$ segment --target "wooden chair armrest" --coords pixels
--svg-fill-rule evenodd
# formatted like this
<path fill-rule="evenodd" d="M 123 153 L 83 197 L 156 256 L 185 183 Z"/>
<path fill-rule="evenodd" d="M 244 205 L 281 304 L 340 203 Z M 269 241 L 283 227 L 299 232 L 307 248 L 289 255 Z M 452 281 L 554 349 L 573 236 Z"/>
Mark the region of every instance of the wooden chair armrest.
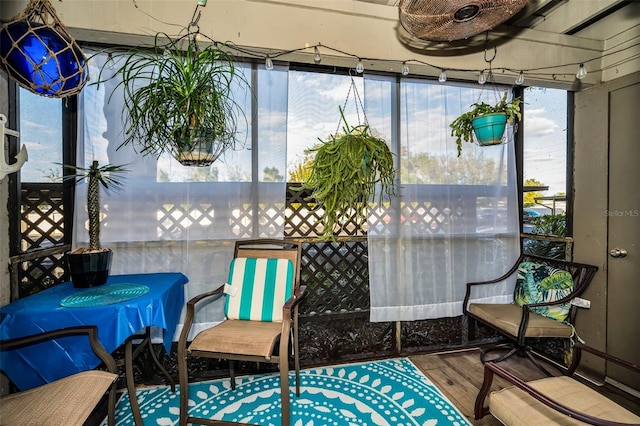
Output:
<path fill-rule="evenodd" d="M 582 351 L 588 352 L 594 355 L 619 365 L 630 370 L 631 371 L 640 374 L 640 366 L 614 356 L 601 351 L 582 343 L 576 342 L 574 346 L 575 351 L 570 365 L 567 371 L 567 375 L 572 376 L 578 366 L 580 361 Z"/>
<path fill-rule="evenodd" d="M 530 304 L 524 304 L 522 307 L 522 315 L 516 338 L 519 345 L 523 346 L 525 345 L 526 333 L 531 312 L 531 308 L 543 306 L 548 306 L 557 304 L 562 303 L 559 299 L 558 301 L 546 302 L 542 303 Z M 570 297 L 567 301 L 572 299 Z M 561 300 L 568 299 L 566 298 Z"/>
<path fill-rule="evenodd" d="M 306 290 L 307 286 L 305 285 L 301 285 L 292 296 L 291 298 L 287 300 L 283 306 L 283 309 L 291 311 L 290 310 L 292 309 L 302 301 L 302 299 L 306 293 Z"/>
<path fill-rule="evenodd" d="M 197 295 L 192 298 L 187 302 L 187 306 L 190 305 L 194 305 L 198 303 L 204 299 L 208 298 L 212 296 L 219 295 L 223 294 L 224 286 L 224 284 L 214 290 Z"/>
<path fill-rule="evenodd" d="M 561 413 L 575 419 L 592 425 L 601 426 L 631 426 L 631 423 L 622 423 L 595 417 L 575 410 L 554 400 L 530 386 L 525 382 L 511 373 L 503 369 L 493 362 L 488 362 L 484 364 L 485 372 L 485 381 L 483 385 L 476 401 L 476 416 L 480 413 L 483 415 L 489 412 L 488 408 L 484 408 L 484 401 L 491 385 L 492 378 L 494 373 L 506 380 L 540 402 Z M 488 387 L 484 384 L 488 381 Z"/>
<path fill-rule="evenodd" d="M 504 281 L 516 272 L 520 264 L 522 256 L 520 256 L 513 266 L 505 273 L 501 276 L 497 278 L 490 280 L 474 282 L 470 282 L 466 283 L 466 291 L 465 296 L 463 302 L 463 314 L 466 315 L 468 314 L 468 306 L 471 295 L 472 287 L 476 286 L 485 285 L 489 285 L 498 283 Z"/>
<path fill-rule="evenodd" d="M 218 298 L 224 294 L 224 284 L 214 290 L 197 295 L 189 300 L 186 305 L 186 311 L 184 324 L 178 340 L 178 346 L 186 347 L 186 342 L 195 318 L 195 305 L 202 301 L 213 297 Z"/>
<path fill-rule="evenodd" d="M 91 347 L 96 356 L 104 363 L 108 371 L 112 373 L 117 373 L 116 362 L 110 353 L 104 347 L 99 339 L 96 326 L 77 326 L 58 329 L 35 334 L 18 338 L 4 340 L 0 341 L 0 350 L 8 350 L 28 346 L 32 344 L 61 337 L 73 335 L 81 335 L 83 334 L 87 336 Z"/>

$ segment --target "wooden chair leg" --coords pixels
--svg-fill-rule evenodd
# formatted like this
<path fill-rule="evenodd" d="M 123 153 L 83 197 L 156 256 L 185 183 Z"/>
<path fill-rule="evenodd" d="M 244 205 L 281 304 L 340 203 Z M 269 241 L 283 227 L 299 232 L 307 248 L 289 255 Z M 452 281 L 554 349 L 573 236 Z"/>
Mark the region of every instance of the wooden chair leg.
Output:
<path fill-rule="evenodd" d="M 484 370 L 484 379 L 475 402 L 474 409 L 474 416 L 475 420 L 479 420 L 487 414 L 489 413 L 489 409 L 484 406 L 485 399 L 492 385 L 493 377 L 493 373 L 490 369 L 485 367 Z"/>
<path fill-rule="evenodd" d="M 178 366 L 179 374 L 180 396 L 180 411 L 179 426 L 187 426 L 188 414 L 188 399 L 189 395 L 188 384 L 188 372 L 186 354 L 185 348 L 178 345 Z"/>
<path fill-rule="evenodd" d="M 285 356 L 281 356 L 279 359 L 281 394 L 281 404 L 282 406 L 281 423 L 282 426 L 289 426 L 290 422 L 290 400 L 289 391 L 288 368 L 288 358 L 285 353 Z"/>
<path fill-rule="evenodd" d="M 297 323 L 295 328 L 294 326 L 294 336 L 293 340 L 294 344 L 294 359 L 295 375 L 296 393 L 296 397 L 300 397 L 300 372 L 299 349 L 298 334 Z"/>
<path fill-rule="evenodd" d="M 151 355 L 153 361 L 156 365 L 161 371 L 167 379 L 170 384 L 171 390 L 173 392 L 175 392 L 175 383 L 173 379 L 166 369 L 164 368 L 153 348 L 150 331 L 150 327 L 147 327 L 145 332 L 146 334 L 145 338 L 145 342 Z"/>
<path fill-rule="evenodd" d="M 132 346 L 132 339 L 127 339 L 125 343 L 125 372 L 127 387 L 130 403 L 132 413 L 134 418 L 134 422 L 136 426 L 143 426 L 143 423 L 137 398 L 133 369 L 133 358 L 134 358 Z"/>
<path fill-rule="evenodd" d="M 548 377 L 551 377 L 552 375 L 535 357 L 535 356 L 529 347 L 524 350 L 526 355 L 532 363 L 544 374 Z"/>
<path fill-rule="evenodd" d="M 235 361 L 233 360 L 228 360 L 229 364 L 229 373 L 230 377 L 231 389 L 235 391 L 236 387 L 235 376 Z"/>
<path fill-rule="evenodd" d="M 515 354 L 520 348 L 511 344 L 502 344 L 485 349 L 481 351 L 480 358 L 483 364 L 489 361 L 494 362 L 500 362 L 505 360 Z M 491 359 L 487 360 L 486 357 L 488 353 L 498 350 L 502 350 L 510 348 L 507 353 L 498 357 Z"/>
<path fill-rule="evenodd" d="M 108 416 L 107 414 L 108 422 L 108 426 L 115 426 L 115 415 L 116 395 L 117 391 L 116 387 L 117 383 L 114 382 L 110 390 L 108 400 Z"/>

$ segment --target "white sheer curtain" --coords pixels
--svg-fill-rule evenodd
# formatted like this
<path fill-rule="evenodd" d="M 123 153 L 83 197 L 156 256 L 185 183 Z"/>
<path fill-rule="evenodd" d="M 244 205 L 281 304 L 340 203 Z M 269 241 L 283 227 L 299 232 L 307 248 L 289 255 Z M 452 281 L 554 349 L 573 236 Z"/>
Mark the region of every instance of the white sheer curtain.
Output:
<path fill-rule="evenodd" d="M 461 315 L 466 282 L 498 277 L 512 265 L 519 253 L 519 229 L 514 144 L 511 137 L 507 144 L 482 148 L 465 142 L 462 157 L 457 158 L 455 141 L 450 135 L 449 123 L 480 98 L 492 103 L 500 95 L 490 88 L 482 90 L 462 86 L 458 87 L 404 78 L 398 86 L 394 80 L 371 76 L 365 82 L 365 105 L 370 124 L 390 141 L 398 154 L 396 160 L 401 171 L 400 196 L 392 201 L 382 224 L 369 228 L 368 243 L 371 302 L 371 321 L 408 321 Z M 507 300 L 512 290 L 512 283 L 505 283 L 502 295 L 494 299 L 482 294 L 473 295 L 477 300 Z M 396 109 L 393 101 L 399 89 L 400 108 Z"/>
<path fill-rule="evenodd" d="M 253 74 L 250 66 L 238 65 L 250 82 L 255 75 L 259 85 L 258 106 L 262 115 L 259 123 L 251 119 L 251 97 L 248 91 L 238 90 L 236 98 L 243 102 L 248 121 L 246 128 L 239 129 L 239 134 L 247 134 L 246 145 L 207 168 L 185 167 L 168 156 L 156 159 L 139 155 L 129 146 L 118 149 L 123 139 L 122 126 L 123 97 L 120 88 L 110 95 L 117 83 L 116 79 L 100 85 L 87 85 L 79 97 L 79 122 L 77 164 L 86 167 L 95 159 L 101 164 L 128 164 L 123 190 L 118 192 L 101 192 L 102 219 L 101 245 L 114 251 L 111 274 L 143 273 L 176 271 L 183 273 L 190 279 L 184 290 L 186 299 L 214 288 L 227 279 L 228 266 L 233 250 L 233 241 L 244 238 L 283 237 L 286 188 L 284 180 L 274 183 L 272 175 L 283 175 L 286 168 L 286 134 L 287 68 L 276 68 L 269 72 L 257 68 Z M 76 207 L 74 217 L 74 246 L 86 246 L 88 238 L 86 227 L 86 186 L 82 183 L 76 187 Z M 223 319 L 221 302 L 203 309 L 196 319 L 206 327 Z M 91 80 L 97 81 L 98 71 L 106 61 L 114 61 L 101 53 L 88 62 Z M 103 72 L 113 72 L 108 63 Z"/>

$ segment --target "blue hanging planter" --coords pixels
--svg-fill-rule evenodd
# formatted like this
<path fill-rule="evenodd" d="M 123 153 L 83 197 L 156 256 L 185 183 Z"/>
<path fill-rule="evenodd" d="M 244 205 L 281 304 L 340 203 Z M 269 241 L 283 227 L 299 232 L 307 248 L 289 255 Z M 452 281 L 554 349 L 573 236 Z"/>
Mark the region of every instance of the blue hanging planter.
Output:
<path fill-rule="evenodd" d="M 31 0 L 30 4 L 15 20 L 4 25 L 0 31 L 0 59 L 3 67 L 11 78 L 27 90 L 40 95 L 51 97 L 64 97 L 78 93 L 89 79 L 85 66 L 86 59 L 81 49 L 65 29 L 48 0 Z"/>
<path fill-rule="evenodd" d="M 494 145 L 502 143 L 507 121 L 507 117 L 505 113 L 494 113 L 488 114 L 472 119 L 472 123 L 476 139 L 479 145 L 484 146 Z"/>

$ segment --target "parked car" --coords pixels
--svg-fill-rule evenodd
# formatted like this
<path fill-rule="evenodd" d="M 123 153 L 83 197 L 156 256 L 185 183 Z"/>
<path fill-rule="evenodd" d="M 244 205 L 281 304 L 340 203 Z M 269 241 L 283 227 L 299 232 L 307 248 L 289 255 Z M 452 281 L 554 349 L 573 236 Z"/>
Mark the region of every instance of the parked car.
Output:
<path fill-rule="evenodd" d="M 524 208 L 523 211 L 523 223 L 527 224 L 530 223 L 531 219 L 535 217 L 540 217 L 541 215 L 539 212 L 531 208 Z"/>

